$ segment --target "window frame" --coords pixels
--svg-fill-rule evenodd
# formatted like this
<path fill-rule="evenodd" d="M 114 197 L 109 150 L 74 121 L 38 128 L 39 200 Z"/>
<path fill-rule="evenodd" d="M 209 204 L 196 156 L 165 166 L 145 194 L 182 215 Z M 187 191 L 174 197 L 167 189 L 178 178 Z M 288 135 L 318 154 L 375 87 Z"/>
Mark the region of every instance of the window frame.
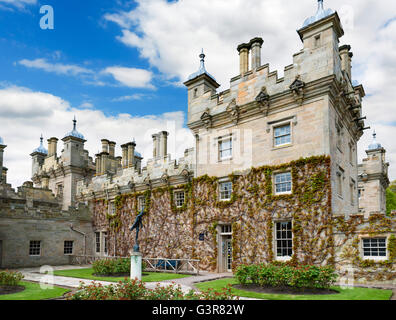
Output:
<path fill-rule="evenodd" d="M 218 145 L 218 161 L 220 162 L 230 160 L 233 158 L 233 139 L 232 134 L 220 137 L 218 137 L 217 147 Z M 229 140 L 230 146 L 228 149 L 224 149 L 223 151 L 222 147 L 223 143 L 228 142 Z M 230 155 L 226 156 L 222 156 L 222 153 L 228 151 L 229 151 Z"/>
<path fill-rule="evenodd" d="M 223 180 L 218 182 L 218 192 L 219 200 L 222 201 L 230 201 L 232 197 L 233 190 L 233 186 L 232 181 L 227 180 Z M 222 193 L 226 193 L 227 191 L 222 190 L 222 185 L 226 185 L 224 184 L 229 184 L 231 187 L 229 193 L 229 198 L 224 198 L 222 197 Z"/>
<path fill-rule="evenodd" d="M 115 216 L 116 214 L 116 210 L 115 201 L 109 201 L 108 212 L 109 215 L 111 216 Z"/>
<path fill-rule="evenodd" d="M 29 243 L 29 256 L 34 257 L 38 257 L 42 255 L 42 241 L 40 240 L 30 240 Z M 37 248 L 39 253 L 38 254 L 32 253 L 32 250 L 37 250 Z M 37 244 L 38 242 L 38 247 L 36 246 L 32 246 L 32 244 Z"/>
<path fill-rule="evenodd" d="M 95 253 L 97 254 L 101 254 L 101 232 L 95 232 Z M 99 239 L 98 237 L 99 235 Z"/>
<path fill-rule="evenodd" d="M 137 199 L 137 209 L 139 213 L 145 210 L 146 201 L 145 196 L 138 196 Z"/>
<path fill-rule="evenodd" d="M 274 171 L 273 178 L 273 191 L 274 195 L 288 195 L 293 193 L 293 179 L 291 170 L 287 170 L 289 171 L 275 172 Z M 289 181 L 276 183 L 276 177 L 285 174 L 290 174 L 290 191 L 284 191 L 278 192 L 277 189 L 277 185 L 289 183 Z"/>
<path fill-rule="evenodd" d="M 291 260 L 294 253 L 293 250 L 294 237 L 293 232 L 293 223 L 292 219 L 288 219 L 290 220 L 282 220 L 274 221 L 275 226 L 274 231 L 274 247 L 275 259 L 281 261 L 287 261 Z M 288 244 L 284 249 L 282 245 L 280 250 L 291 250 L 291 255 L 286 255 L 278 256 L 278 241 L 290 241 L 292 245 L 288 246 Z M 283 224 L 281 223 L 285 223 L 289 224 L 290 222 L 290 229 L 286 229 L 285 231 L 282 231 L 282 229 L 278 231 L 278 224 Z M 286 237 L 286 238 L 280 237 L 282 238 L 278 238 L 278 232 L 286 232 L 291 232 L 291 238 Z"/>
<path fill-rule="evenodd" d="M 74 249 L 74 241 L 72 240 L 65 240 L 64 243 L 64 255 L 73 255 Z M 70 253 L 66 252 L 66 249 L 70 249 L 70 247 L 68 247 L 67 248 L 66 243 L 71 243 L 71 251 Z"/>
<path fill-rule="evenodd" d="M 292 145 L 293 142 L 292 137 L 292 122 L 290 121 L 285 121 L 287 122 L 278 123 L 273 125 L 273 138 L 272 136 L 273 142 L 273 147 L 276 148 L 280 148 Z M 289 133 L 276 136 L 276 129 L 282 128 L 288 126 L 289 128 Z M 289 142 L 285 143 L 277 144 L 276 141 L 277 139 L 288 136 L 290 137 Z"/>
<path fill-rule="evenodd" d="M 385 235 L 385 237 L 373 237 L 371 238 L 367 237 L 363 237 L 361 240 L 361 254 L 363 259 L 366 260 L 387 260 L 388 258 L 388 249 L 387 242 L 388 244 L 388 239 Z M 365 253 L 365 249 L 369 248 L 368 249 L 376 248 L 378 251 L 378 253 L 380 249 L 385 249 L 385 256 L 372 256 L 370 255 L 366 256 Z M 365 247 L 364 242 L 366 240 L 381 240 L 379 239 L 384 239 L 384 247 L 380 247 L 379 245 L 376 247 L 371 247 L 373 246 L 367 247 Z"/>
<path fill-rule="evenodd" d="M 185 195 L 185 191 L 183 190 L 175 190 L 174 193 L 174 203 L 177 209 L 178 208 L 182 208 L 184 206 L 186 198 Z M 182 194 L 183 196 L 182 203 L 180 204 L 181 199 L 177 198 L 179 197 L 177 196 Z"/>

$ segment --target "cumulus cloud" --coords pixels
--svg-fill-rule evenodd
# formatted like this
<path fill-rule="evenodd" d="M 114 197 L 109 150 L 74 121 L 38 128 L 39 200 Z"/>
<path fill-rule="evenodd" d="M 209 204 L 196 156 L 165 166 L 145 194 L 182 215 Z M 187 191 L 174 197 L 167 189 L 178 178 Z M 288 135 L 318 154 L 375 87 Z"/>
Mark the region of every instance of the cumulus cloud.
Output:
<path fill-rule="evenodd" d="M 37 0 L 0 0 L 0 9 L 2 8 L 6 9 L 11 7 L 15 7 L 19 9 L 21 9 L 25 8 L 26 5 L 32 5 L 37 3 Z"/>
<path fill-rule="evenodd" d="M 87 138 L 86 147 L 92 157 L 101 149 L 100 139 L 107 138 L 117 142 L 117 155 L 121 155 L 120 144 L 132 141 L 135 137 L 137 144 L 137 150 L 147 159 L 152 157 L 152 134 L 162 130 L 170 131 L 169 144 L 169 150 L 173 158 L 183 156 L 185 149 L 193 146 L 194 138 L 188 129 L 184 128 L 184 112 L 167 113 L 142 117 L 134 117 L 128 114 L 120 114 L 113 116 L 108 116 L 94 108 L 87 108 L 87 105 L 77 108 L 73 107 L 70 103 L 61 98 L 48 93 L 38 92 L 16 86 L 0 88 L 0 135 L 8 146 L 5 151 L 5 166 L 9 167 L 8 176 L 9 181 L 15 187 L 20 185 L 31 177 L 31 159 L 29 155 L 39 144 L 39 138 L 42 133 L 45 139 L 55 136 L 60 139 L 72 129 L 72 120 L 75 114 L 78 120 L 77 129 Z M 24 116 L 4 117 L 9 112 Z M 58 145 L 58 155 L 62 151 L 62 144 L 61 140 Z"/>
<path fill-rule="evenodd" d="M 158 0 L 137 0 L 138 5 L 133 9 L 107 13 L 103 18 L 121 27 L 117 39 L 125 45 L 138 50 L 141 56 L 162 73 L 170 81 L 182 82 L 199 67 L 199 55 L 201 48 L 205 49 L 207 70 L 214 76 L 221 85 L 220 91 L 229 88 L 229 79 L 239 73 L 239 59 L 236 49 L 237 45 L 257 36 L 263 37 L 264 41 L 262 57 L 263 63 L 269 62 L 271 71 L 276 70 L 282 76 L 284 66 L 292 64 L 292 54 L 297 52 L 303 47 L 295 30 L 299 29 L 306 18 L 314 14 L 316 10 L 316 2 L 312 0 L 287 1 L 271 0 L 220 0 L 216 1 L 206 0 L 192 0 L 174 1 Z M 367 0 L 334 0 L 325 2 L 325 6 L 337 10 L 341 18 L 345 32 L 340 44 L 350 44 L 354 53 L 353 62 L 353 78 L 364 85 L 367 95 L 364 101 L 364 112 L 368 117 L 367 124 L 378 130 L 378 139 L 384 136 L 383 145 L 388 149 L 388 158 L 391 162 L 391 178 L 396 179 L 396 145 L 386 141 L 395 135 L 396 115 L 394 103 L 396 99 L 396 91 L 391 89 L 396 80 L 396 2 L 383 0 L 379 1 Z M 365 156 L 364 152 L 371 140 L 371 132 L 366 132 L 359 144 L 359 155 L 361 160 Z"/>
<path fill-rule="evenodd" d="M 134 68 L 118 67 L 108 67 L 102 72 L 104 73 L 112 75 L 114 78 L 116 80 L 123 85 L 133 88 L 145 88 L 154 89 L 154 87 L 151 83 L 153 76 L 152 72 L 147 70 Z"/>

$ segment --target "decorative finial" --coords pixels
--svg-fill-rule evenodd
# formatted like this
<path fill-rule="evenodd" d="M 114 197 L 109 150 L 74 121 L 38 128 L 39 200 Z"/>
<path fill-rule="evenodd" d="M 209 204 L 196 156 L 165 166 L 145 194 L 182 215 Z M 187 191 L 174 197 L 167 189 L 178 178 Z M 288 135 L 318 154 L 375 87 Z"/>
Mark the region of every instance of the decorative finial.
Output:
<path fill-rule="evenodd" d="M 73 123 L 73 130 L 76 130 L 76 122 L 77 124 L 76 116 L 74 116 Z"/>
<path fill-rule="evenodd" d="M 40 144 L 43 145 L 43 135 L 41 134 L 40 140 Z"/>
<path fill-rule="evenodd" d="M 376 133 L 374 129 L 373 133 L 373 137 L 375 141 L 376 139 L 377 134 Z"/>

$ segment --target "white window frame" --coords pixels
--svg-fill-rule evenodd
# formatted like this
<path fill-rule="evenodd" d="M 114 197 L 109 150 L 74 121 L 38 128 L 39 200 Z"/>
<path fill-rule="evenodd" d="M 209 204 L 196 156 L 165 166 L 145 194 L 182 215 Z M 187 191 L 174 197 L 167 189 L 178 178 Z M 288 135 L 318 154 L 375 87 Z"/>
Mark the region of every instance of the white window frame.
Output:
<path fill-rule="evenodd" d="M 288 261 L 292 259 L 293 253 L 293 221 L 291 220 L 285 220 L 281 221 L 274 221 L 275 226 L 274 231 L 274 245 L 275 259 L 279 261 Z M 291 245 L 290 247 L 291 251 L 291 255 L 278 256 L 278 241 L 291 241 Z M 278 227 L 278 223 L 290 223 L 291 225 L 290 230 L 283 231 L 286 232 L 291 232 L 291 238 L 286 237 L 284 238 L 282 237 L 278 238 Z M 279 232 L 282 232 L 281 229 Z M 289 248 L 288 246 L 285 248 Z"/>
<path fill-rule="evenodd" d="M 375 237 L 371 238 L 362 238 L 361 244 L 361 248 L 362 256 L 364 260 L 379 260 L 383 261 L 384 260 L 388 260 L 388 250 L 387 245 L 388 241 L 387 237 Z M 385 256 L 366 256 L 364 250 L 365 248 L 369 248 L 364 246 L 364 240 L 374 240 L 377 239 L 384 239 L 385 241 L 385 247 L 379 247 L 381 246 L 373 247 L 369 247 L 371 248 L 375 248 L 379 249 L 381 248 L 385 248 Z"/>
<path fill-rule="evenodd" d="M 232 182 L 228 180 L 223 180 L 225 181 L 219 181 L 218 185 L 219 191 L 219 197 L 220 201 L 230 201 L 232 196 L 233 188 Z M 226 184 L 231 186 L 231 190 L 229 191 L 224 190 L 223 191 L 222 186 L 226 185 Z M 229 192 L 229 196 L 227 199 L 221 196 L 227 192 Z"/>
<path fill-rule="evenodd" d="M 97 254 L 101 254 L 101 232 L 95 232 L 95 253 Z"/>
<path fill-rule="evenodd" d="M 277 195 L 281 195 L 292 194 L 293 188 L 292 178 L 292 174 L 291 171 L 288 171 L 284 172 L 275 172 L 273 176 L 273 180 L 274 194 Z M 277 185 L 282 184 L 288 184 L 286 183 L 290 183 L 290 190 L 288 191 L 284 191 L 278 192 L 277 189 Z M 286 175 L 284 174 L 289 174 L 290 176 L 290 181 L 278 182 L 278 184 L 276 180 L 277 176 Z"/>
<path fill-rule="evenodd" d="M 178 208 L 182 208 L 185 203 L 185 191 L 183 190 L 177 190 L 175 191 L 174 192 L 174 198 L 175 206 Z M 179 197 L 177 197 L 183 194 L 182 199 Z"/>
<path fill-rule="evenodd" d="M 278 148 L 291 145 L 292 143 L 292 125 L 291 121 L 286 121 L 288 122 L 285 122 L 273 125 L 273 146 L 274 148 Z M 288 126 L 289 128 L 289 133 L 276 136 L 276 130 L 280 128 L 286 127 Z M 286 137 L 287 136 L 291 137 L 289 142 L 277 144 L 276 142 L 278 138 Z"/>
<path fill-rule="evenodd" d="M 34 257 L 36 257 L 41 256 L 42 252 L 42 241 L 40 240 L 30 240 L 29 245 L 29 256 Z M 38 248 L 39 252 L 38 254 L 34 254 L 33 255 L 32 250 L 37 250 Z M 33 244 L 37 244 L 38 242 L 38 246 L 31 245 Z"/>
<path fill-rule="evenodd" d="M 108 214 L 111 216 L 115 216 L 116 214 L 116 212 L 115 201 L 110 201 L 109 204 L 108 210 Z"/>
<path fill-rule="evenodd" d="M 103 251 L 102 249 L 104 255 L 107 256 L 108 254 L 109 245 L 108 240 L 108 233 L 106 232 L 101 232 L 101 236 L 102 236 L 101 238 L 103 247 Z"/>
<path fill-rule="evenodd" d="M 220 137 L 218 139 L 218 160 L 221 161 L 231 160 L 233 155 L 233 140 L 232 135 L 226 135 L 228 136 Z M 222 147 L 225 142 L 229 142 L 230 143 L 230 147 L 227 149 L 222 149 Z M 230 154 L 226 156 L 223 156 L 222 153 L 224 153 L 228 151 Z"/>
<path fill-rule="evenodd" d="M 137 199 L 137 207 L 139 214 L 140 212 L 145 210 L 145 196 L 139 196 Z"/>

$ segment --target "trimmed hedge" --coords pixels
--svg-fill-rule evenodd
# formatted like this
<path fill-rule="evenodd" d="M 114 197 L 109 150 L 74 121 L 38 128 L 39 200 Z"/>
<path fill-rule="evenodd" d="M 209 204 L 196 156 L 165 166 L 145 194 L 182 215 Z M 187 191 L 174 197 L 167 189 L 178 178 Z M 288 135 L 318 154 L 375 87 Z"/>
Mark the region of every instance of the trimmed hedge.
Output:
<path fill-rule="evenodd" d="M 337 275 L 333 267 L 327 266 L 312 266 L 314 265 L 293 267 L 294 266 L 279 266 L 271 264 L 261 264 L 257 265 L 242 265 L 238 267 L 235 276 L 240 285 L 254 284 L 264 287 L 279 287 L 277 288 L 287 287 L 301 289 L 329 289 L 335 282 L 337 278 Z"/>
<path fill-rule="evenodd" d="M 4 271 L 0 271 L 0 285 L 11 286 L 17 286 L 24 277 L 20 272 Z"/>
<path fill-rule="evenodd" d="M 93 265 L 94 274 L 97 275 L 106 276 L 120 274 L 126 274 L 130 273 L 130 259 L 128 258 L 120 258 L 118 259 L 105 259 L 94 261 L 92 267 Z"/>

